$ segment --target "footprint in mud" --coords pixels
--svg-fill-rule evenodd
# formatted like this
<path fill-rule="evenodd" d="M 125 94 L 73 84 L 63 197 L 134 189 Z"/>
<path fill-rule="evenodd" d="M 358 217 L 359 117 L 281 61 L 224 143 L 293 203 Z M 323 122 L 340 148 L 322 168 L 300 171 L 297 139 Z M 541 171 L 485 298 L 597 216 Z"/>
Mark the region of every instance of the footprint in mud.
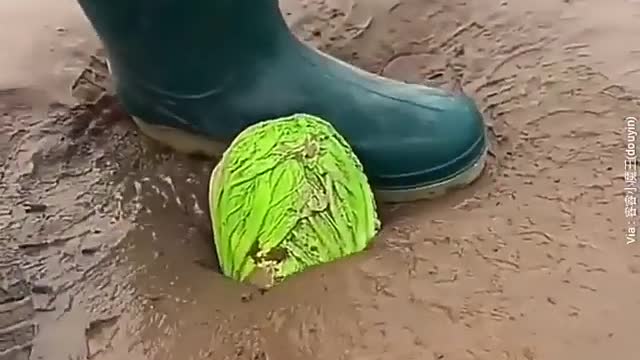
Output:
<path fill-rule="evenodd" d="M 73 107 L 55 104 L 41 115 L 23 102 L 25 94 L 17 90 L 3 92 L 1 132 L 2 141 L 2 195 L 12 206 L 1 214 L 3 237 L 23 251 L 23 266 L 38 288 L 50 290 L 37 296 L 38 321 L 41 329 L 34 356 L 63 356 L 62 352 L 83 354 L 84 349 L 71 349 L 89 339 L 91 351 L 104 346 L 103 342 L 116 335 L 97 330 L 96 325 L 106 318 L 113 323 L 135 297 L 130 271 L 137 275 L 142 269 L 128 269 L 125 249 L 140 246 L 145 255 L 144 263 L 155 264 L 154 254 L 170 254 L 171 261 L 193 263 L 199 259 L 214 264 L 208 216 L 205 211 L 206 194 L 209 172 L 213 164 L 168 153 L 151 146 L 140 139 L 111 94 L 87 91 L 75 94 L 92 97 Z M 59 328 L 67 329 L 68 350 L 60 349 L 53 351 L 45 346 L 59 340 Z M 99 82 L 107 79 L 89 67 L 90 84 L 98 84 L 99 90 L 108 89 Z M 199 250 L 175 253 L 172 249 L 181 246 L 187 249 L 195 247 Z"/>

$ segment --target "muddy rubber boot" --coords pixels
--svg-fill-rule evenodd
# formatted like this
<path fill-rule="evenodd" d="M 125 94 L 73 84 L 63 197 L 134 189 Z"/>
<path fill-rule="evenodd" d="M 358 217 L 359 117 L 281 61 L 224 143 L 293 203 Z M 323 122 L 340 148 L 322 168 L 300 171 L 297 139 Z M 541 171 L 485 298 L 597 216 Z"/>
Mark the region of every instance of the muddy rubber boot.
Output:
<path fill-rule="evenodd" d="M 386 201 L 405 201 L 432 197 L 444 193 L 448 189 L 468 184 L 478 177 L 484 165 L 487 144 L 483 120 L 473 101 L 465 96 L 438 89 L 392 81 L 363 71 L 305 45 L 290 32 L 275 0 L 78 0 L 105 46 L 119 97 L 142 131 L 149 136 L 184 152 L 218 155 L 233 138 L 249 125 L 265 120 L 304 112 L 327 120 L 347 139 L 360 159 L 379 200 Z"/>

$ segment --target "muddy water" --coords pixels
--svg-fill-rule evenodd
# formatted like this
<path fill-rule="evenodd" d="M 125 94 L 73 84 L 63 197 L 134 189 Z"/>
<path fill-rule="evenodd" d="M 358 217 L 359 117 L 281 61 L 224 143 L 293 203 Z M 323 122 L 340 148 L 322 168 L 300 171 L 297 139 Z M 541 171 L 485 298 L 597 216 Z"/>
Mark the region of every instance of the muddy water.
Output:
<path fill-rule="evenodd" d="M 70 111 L 69 84 L 99 44 L 73 1 L 26 0 L 0 3 L 0 23 L 11 30 L 0 33 L 2 44 L 0 86 L 0 237 L 21 247 L 35 289 L 40 330 L 32 358 L 49 360 L 92 359 L 567 359 L 631 358 L 638 353 L 634 342 L 640 329 L 635 315 L 640 304 L 640 253 L 638 246 L 624 244 L 623 117 L 640 115 L 640 44 L 633 43 L 640 30 L 638 1 L 522 1 L 459 1 L 378 0 L 369 4 L 336 0 L 284 3 L 290 22 L 300 36 L 327 51 L 377 73 L 412 82 L 463 80 L 466 91 L 477 98 L 490 125 L 494 144 L 492 162 L 486 175 L 469 189 L 433 202 L 382 208 L 385 227 L 371 252 L 305 273 L 265 295 L 231 282 L 217 275 L 206 211 L 206 181 L 213 163 L 173 154 L 138 136 L 128 119 L 109 103 L 102 112 Z"/>

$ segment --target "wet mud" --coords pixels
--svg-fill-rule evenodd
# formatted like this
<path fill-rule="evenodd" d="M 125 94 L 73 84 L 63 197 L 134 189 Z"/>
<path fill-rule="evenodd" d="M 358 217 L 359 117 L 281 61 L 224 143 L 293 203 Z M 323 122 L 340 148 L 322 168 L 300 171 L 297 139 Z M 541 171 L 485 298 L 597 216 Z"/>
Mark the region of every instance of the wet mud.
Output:
<path fill-rule="evenodd" d="M 1 36 L 12 50 L 0 55 L 0 64 L 13 70 L 0 79 L 0 238 L 20 251 L 24 270 L 32 284 L 38 330 L 31 358 L 51 360 L 86 359 L 289 359 L 507 359 L 511 360 L 633 358 L 637 353 L 640 259 L 639 244 L 626 244 L 624 202 L 624 117 L 640 115 L 640 45 L 635 45 L 640 7 L 638 1 L 553 1 L 529 2 L 377 0 L 368 4 L 340 0 L 284 2 L 283 6 L 293 29 L 307 42 L 370 71 L 410 82 L 444 84 L 459 82 L 479 103 L 490 127 L 493 146 L 490 165 L 483 177 L 471 187 L 435 201 L 381 207 L 384 227 L 371 251 L 306 272 L 264 294 L 219 276 L 206 205 L 207 180 L 214 163 L 173 153 L 140 136 L 114 99 L 106 96 L 93 105 L 75 106 L 68 87 L 100 46 L 75 4 L 65 0 L 53 7 L 31 0 L 0 5 L 0 21 L 33 37 L 33 48 L 4 32 Z"/>

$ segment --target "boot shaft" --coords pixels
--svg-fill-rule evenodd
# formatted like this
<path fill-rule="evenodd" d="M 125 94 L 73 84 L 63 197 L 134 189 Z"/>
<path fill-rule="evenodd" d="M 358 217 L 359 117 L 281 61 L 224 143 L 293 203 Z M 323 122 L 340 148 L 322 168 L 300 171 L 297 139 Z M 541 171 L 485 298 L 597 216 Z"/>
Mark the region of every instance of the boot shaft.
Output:
<path fill-rule="evenodd" d="M 277 0 L 77 0 L 101 39 L 109 55 L 112 69 L 119 78 L 138 79 L 143 82 L 153 78 L 153 83 L 173 91 L 196 92 L 207 91 L 218 78 L 233 76 L 233 71 L 241 71 L 242 67 L 258 60 L 255 56 L 266 57 L 275 52 L 282 39 L 291 36 L 279 9 Z"/>

